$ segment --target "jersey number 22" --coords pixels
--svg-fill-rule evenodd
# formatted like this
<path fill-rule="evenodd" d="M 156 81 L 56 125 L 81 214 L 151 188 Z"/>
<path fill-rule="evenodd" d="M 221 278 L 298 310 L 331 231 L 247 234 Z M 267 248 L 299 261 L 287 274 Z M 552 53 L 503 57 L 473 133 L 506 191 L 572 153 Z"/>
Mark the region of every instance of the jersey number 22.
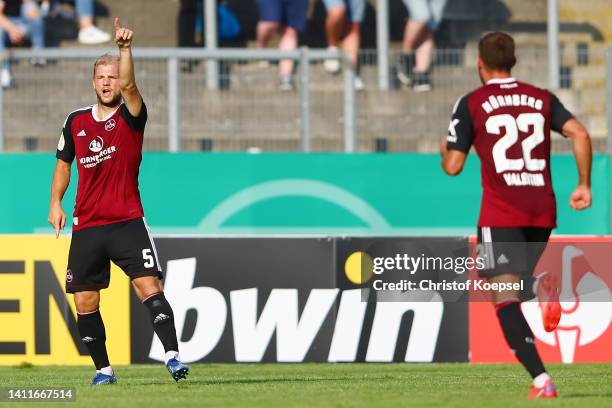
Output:
<path fill-rule="evenodd" d="M 544 133 L 544 118 L 542 114 L 538 113 L 524 113 L 515 118 L 512 115 L 506 114 L 491 116 L 486 122 L 486 129 L 489 134 L 496 135 L 501 135 L 501 127 L 506 129 L 505 135 L 496 142 L 492 150 L 493 159 L 497 173 L 502 173 L 508 171 L 522 171 L 525 167 L 527 171 L 542 171 L 546 166 L 546 160 L 533 158 L 531 154 L 534 148 L 545 140 Z M 506 151 L 518 141 L 519 131 L 525 133 L 529 132 L 529 126 L 533 126 L 533 132 L 521 142 L 523 158 L 517 159 L 509 159 Z"/>

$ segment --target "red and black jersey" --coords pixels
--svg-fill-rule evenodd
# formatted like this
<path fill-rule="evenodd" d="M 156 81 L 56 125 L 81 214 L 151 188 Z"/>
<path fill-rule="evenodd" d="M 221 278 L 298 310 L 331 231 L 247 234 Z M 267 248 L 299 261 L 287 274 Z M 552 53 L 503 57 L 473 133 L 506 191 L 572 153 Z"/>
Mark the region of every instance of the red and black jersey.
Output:
<path fill-rule="evenodd" d="M 147 118 L 147 111 L 143 101 L 139 117 L 132 116 L 123 102 L 116 111 L 104 118 L 97 118 L 95 105 L 71 112 L 66 119 L 56 154 L 57 158 L 69 163 L 76 157 L 79 177 L 73 223 L 73 230 L 79 230 L 90 227 L 126 221 L 144 216 L 138 186 L 139 167 L 141 162 L 144 131 Z"/>
<path fill-rule="evenodd" d="M 454 107 L 447 139 L 447 148 L 467 153 L 473 145 L 481 161 L 481 172 L 483 193 L 478 227 L 533 227 L 554 228 L 556 224 L 556 203 L 551 181 L 550 160 L 551 130 L 560 132 L 565 122 L 573 117 L 553 93 L 518 81 L 512 78 L 490 80 L 487 84 L 460 98 Z"/>

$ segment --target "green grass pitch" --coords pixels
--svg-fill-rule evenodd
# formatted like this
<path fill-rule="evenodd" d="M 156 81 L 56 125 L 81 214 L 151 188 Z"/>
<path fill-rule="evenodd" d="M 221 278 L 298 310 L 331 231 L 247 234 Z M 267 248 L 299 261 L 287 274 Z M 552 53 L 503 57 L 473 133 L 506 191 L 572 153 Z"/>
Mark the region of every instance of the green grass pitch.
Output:
<path fill-rule="evenodd" d="M 92 368 L 59 366 L 47 367 L 39 366 L 26 368 L 0 367 L 0 388 L 39 387 L 76 387 L 76 403 L 35 403 L 36 407 L 50 406 L 85 407 L 250 407 L 409 407 L 413 406 L 482 408 L 487 407 L 549 406 L 562 407 L 612 407 L 612 364 L 549 365 L 549 369 L 559 390 L 560 399 L 533 401 L 527 399 L 529 378 L 519 365 L 417 364 L 273 364 L 251 365 L 191 364 L 189 380 L 176 384 L 161 365 L 116 366 L 118 385 L 91 387 Z M 0 403 L 0 406 L 24 406 L 16 403 Z"/>

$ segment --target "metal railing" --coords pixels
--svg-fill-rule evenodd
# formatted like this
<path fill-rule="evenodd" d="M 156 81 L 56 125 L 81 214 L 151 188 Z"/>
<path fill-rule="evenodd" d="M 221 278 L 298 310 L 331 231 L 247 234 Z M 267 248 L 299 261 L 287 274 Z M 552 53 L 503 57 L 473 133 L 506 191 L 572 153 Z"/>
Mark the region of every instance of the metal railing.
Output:
<path fill-rule="evenodd" d="M 356 143 L 356 122 L 355 74 L 352 66 L 340 52 L 327 50 L 310 49 L 303 47 L 294 51 L 284 51 L 269 49 L 226 49 L 146 48 L 134 49 L 133 56 L 136 61 L 155 61 L 164 60 L 166 64 L 166 90 L 168 150 L 174 152 L 181 150 L 182 140 L 181 89 L 182 72 L 180 63 L 194 64 L 204 61 L 214 61 L 214 71 L 221 61 L 237 63 L 260 61 L 278 62 L 282 60 L 292 60 L 298 64 L 298 78 L 297 95 L 299 99 L 299 118 L 298 122 L 301 150 L 307 152 L 311 150 L 311 122 L 310 82 L 309 65 L 314 61 L 320 61 L 328 59 L 336 59 L 340 61 L 344 78 L 343 99 L 343 151 L 348 152 L 354 151 Z M 54 62 L 84 60 L 92 61 L 109 50 L 105 49 L 43 49 L 41 50 L 16 50 L 0 56 L 0 62 L 8 61 L 19 62 L 34 58 L 44 58 Z M 0 122 L 0 152 L 5 150 L 6 129 L 4 125 L 5 117 L 5 93 L 0 87 L 0 111 L 2 115 Z M 221 95 L 216 90 L 224 91 L 224 86 L 219 82 L 230 79 L 216 74 L 206 76 L 207 89 L 214 95 Z M 36 73 L 24 75 L 26 80 L 35 78 Z M 136 65 L 137 83 L 141 83 L 142 79 L 138 74 L 139 69 Z M 148 102 L 152 98 L 146 98 L 147 92 L 143 90 L 143 96 Z M 45 68 L 38 68 L 37 73 L 42 73 Z M 34 89 L 32 97 L 39 96 Z M 159 93 L 153 98 L 160 98 Z M 91 69 L 86 73 L 91 75 Z M 255 98 L 252 103 L 258 102 Z"/>
<path fill-rule="evenodd" d="M 398 151 L 437 152 L 440 138 L 446 134 L 451 109 L 456 99 L 480 85 L 475 65 L 477 51 L 473 46 L 462 50 L 437 50 L 431 77 L 433 88 L 430 92 L 418 93 L 400 84 L 395 74 L 399 51 L 393 48 L 387 52 L 390 63 L 389 90 L 379 90 L 378 56 L 375 50 L 362 50 L 358 74 L 345 62 L 342 76 L 328 74 L 321 63 L 325 58 L 339 58 L 334 52 L 302 48 L 296 51 L 220 49 L 209 51 L 202 49 L 138 49 L 134 51 L 137 82 L 147 105 L 149 113 L 144 149 L 163 151 L 195 150 L 218 151 Z M 42 51 L 18 50 L 4 55 L 10 59 L 16 87 L 0 92 L 1 132 L 0 142 L 4 151 L 49 151 L 55 149 L 62 124 L 70 110 L 96 102 L 91 86 L 93 60 L 108 49 L 47 49 Z M 565 48 L 560 56 L 563 68 L 558 97 L 591 131 L 596 151 L 612 151 L 611 117 L 612 84 L 605 78 L 612 78 L 612 52 L 600 47 L 591 46 L 587 52 L 580 48 Z M 513 72 L 518 79 L 543 87 L 549 84 L 547 47 L 518 49 L 518 63 Z M 279 91 L 276 62 L 283 59 L 296 60 L 295 92 Z M 570 151 L 571 143 L 555 136 L 553 146 L 556 151 Z M 33 67 L 28 60 L 35 56 L 50 59 L 46 67 Z M 213 85 L 207 75 L 212 60 L 217 62 L 218 75 Z M 357 74 L 365 84 L 365 90 L 358 93 L 353 85 Z"/>

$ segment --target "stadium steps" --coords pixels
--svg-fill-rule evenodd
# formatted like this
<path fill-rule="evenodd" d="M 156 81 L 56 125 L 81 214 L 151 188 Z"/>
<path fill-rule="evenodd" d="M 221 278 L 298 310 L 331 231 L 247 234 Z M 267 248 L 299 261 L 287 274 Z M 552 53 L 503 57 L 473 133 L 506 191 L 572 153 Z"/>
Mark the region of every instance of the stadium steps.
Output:
<path fill-rule="evenodd" d="M 296 93 L 278 91 L 277 86 L 277 70 L 275 65 L 263 67 L 259 64 L 232 64 L 229 74 L 230 91 L 207 91 L 205 85 L 205 64 L 200 64 L 190 73 L 184 73 L 181 85 L 183 148 L 187 150 L 200 150 L 212 146 L 213 150 L 244 150 L 253 146 L 264 150 L 294 150 L 299 147 L 299 100 Z M 462 65 L 437 65 L 433 73 L 434 91 L 422 94 L 399 88 L 386 93 L 377 90 L 376 66 L 364 64 L 361 75 L 366 85 L 366 91 L 357 94 L 358 125 L 358 150 L 372 151 L 378 138 L 386 139 L 389 150 L 437 151 L 438 140 L 446 131 L 451 108 L 457 98 L 479 84 L 474 64 L 477 54 L 476 42 L 469 42 Z M 66 114 L 77 107 L 91 104 L 94 100 L 91 88 L 91 61 L 59 62 L 44 68 L 33 68 L 26 61 L 13 68 L 18 88 L 5 91 L 5 130 L 8 137 L 6 146 L 9 151 L 54 150 Z M 587 32 L 562 32 L 563 64 L 571 68 L 572 88 L 559 90 L 560 99 L 586 124 L 599 143 L 606 134 L 604 47 Z M 314 150 L 342 150 L 343 76 L 329 76 L 318 63 L 311 66 L 311 131 Z M 150 6 L 150 0 L 103 0 L 110 11 L 109 16 L 98 17 L 97 24 L 109 32 L 112 28 L 112 15 L 126 16 L 122 20 L 136 30 L 140 45 L 173 46 L 175 42 L 177 1 L 155 2 L 155 13 L 141 13 Z M 152 150 L 167 150 L 166 64 L 160 60 L 137 64 L 137 78 L 150 112 L 145 148 Z M 547 45 L 544 33 L 516 32 L 520 63 L 515 70 L 516 78 L 547 87 L 547 65 L 546 55 L 532 53 L 529 48 Z M 545 17 L 545 0 L 505 0 L 504 4 L 511 10 L 510 22 L 541 23 Z M 588 65 L 579 65 L 578 45 L 587 44 L 589 51 Z M 76 41 L 65 41 L 63 46 L 77 46 Z M 477 0 L 490 7 L 486 0 Z M 464 18 L 458 14 L 453 18 Z"/>
<path fill-rule="evenodd" d="M 261 67 L 242 64 L 231 68 L 231 90 L 208 91 L 205 87 L 205 65 L 197 67 L 193 72 L 183 74 L 181 85 L 183 149 L 200 150 L 212 139 L 212 150 L 243 150 L 249 147 L 258 147 L 264 150 L 294 150 L 299 142 L 299 96 L 297 92 L 282 92 L 277 89 L 275 66 Z M 367 91 L 357 93 L 359 150 L 373 150 L 377 138 L 386 138 L 390 149 L 436 150 L 437 141 L 446 131 L 451 108 L 458 97 L 479 84 L 474 67 L 461 66 L 438 66 L 434 72 L 434 91 L 418 95 L 405 88 L 382 93 L 376 89 L 376 70 L 374 66 L 365 66 L 362 72 Z M 6 91 L 5 129 L 9 137 L 8 150 L 24 150 L 28 143 L 38 143 L 34 150 L 49 150 L 55 147 L 66 114 L 77 107 L 90 104 L 94 101 L 91 86 L 91 61 L 78 61 L 71 64 L 63 61 L 45 68 L 33 68 L 25 61 L 14 67 L 17 88 Z M 311 102 L 311 130 L 314 150 L 332 146 L 336 151 L 342 147 L 343 88 L 342 76 L 331 76 L 324 72 L 321 65 L 314 65 L 312 69 Z M 157 62 L 137 64 L 137 78 L 149 110 L 146 149 L 167 150 L 167 119 L 165 64 Z M 589 126 L 592 132 L 598 127 L 605 131 L 604 110 L 605 96 L 597 89 L 577 90 L 561 90 L 560 96 Z M 530 64 L 517 67 L 517 77 L 534 81 L 533 68 Z M 579 70 L 576 75 L 583 75 L 587 81 L 595 74 Z M 541 73 L 536 81 L 545 86 L 547 74 Z M 54 104 L 47 103 L 49 99 L 56 100 Z"/>
<path fill-rule="evenodd" d="M 135 31 L 135 46 L 146 46 L 169 47 L 176 46 L 176 22 L 179 9 L 179 0 L 164 1 L 156 0 L 97 0 L 95 23 L 100 28 L 114 35 L 113 25 L 115 16 L 120 17 L 122 24 L 131 28 Z M 76 38 L 68 38 L 60 42 L 61 47 L 87 47 L 79 44 Z M 150 6 L 154 2 L 154 7 Z"/>
<path fill-rule="evenodd" d="M 612 9 L 608 0 L 564 0 L 560 2 L 560 17 L 563 21 L 580 22 L 600 32 L 604 40 L 612 41 L 612 26 L 609 21 L 612 21 Z"/>
<path fill-rule="evenodd" d="M 276 67 L 272 66 L 262 69 L 238 65 L 231 71 L 231 91 L 207 91 L 205 87 L 205 66 L 198 67 L 194 72 L 184 74 L 181 86 L 181 97 L 183 112 L 184 139 L 197 138 L 191 145 L 198 146 L 201 139 L 213 139 L 215 150 L 226 139 L 230 141 L 240 138 L 260 140 L 267 146 L 274 144 L 281 148 L 280 140 L 290 137 L 297 140 L 299 136 L 299 94 L 292 92 L 280 92 L 277 88 Z M 23 150 L 28 142 L 36 150 L 49 150 L 55 146 L 66 114 L 77 107 L 89 105 L 94 101 L 91 85 L 91 61 L 56 62 L 44 68 L 34 68 L 24 60 L 12 67 L 17 87 L 5 91 L 5 130 L 9 138 L 8 150 Z M 374 67 L 366 67 L 362 73 L 369 90 L 358 94 L 358 123 L 363 137 L 389 137 L 411 130 L 413 134 L 426 135 L 429 127 L 435 124 L 435 134 L 439 135 L 446 128 L 450 107 L 465 90 L 464 76 L 469 70 L 463 67 L 440 67 L 439 78 L 445 84 L 435 91 L 419 97 L 405 89 L 384 93 L 376 91 L 376 72 Z M 330 76 L 324 72 L 320 64 L 312 67 L 311 99 L 312 103 L 311 120 L 312 136 L 326 143 L 339 144 L 342 137 L 342 122 L 343 104 L 342 77 Z M 148 148 L 165 150 L 168 142 L 160 142 L 167 134 L 167 118 L 165 64 L 157 62 L 137 63 L 137 79 L 149 108 Z M 475 75 L 470 70 L 469 75 L 475 82 Z M 366 142 L 369 147 L 374 142 Z"/>

